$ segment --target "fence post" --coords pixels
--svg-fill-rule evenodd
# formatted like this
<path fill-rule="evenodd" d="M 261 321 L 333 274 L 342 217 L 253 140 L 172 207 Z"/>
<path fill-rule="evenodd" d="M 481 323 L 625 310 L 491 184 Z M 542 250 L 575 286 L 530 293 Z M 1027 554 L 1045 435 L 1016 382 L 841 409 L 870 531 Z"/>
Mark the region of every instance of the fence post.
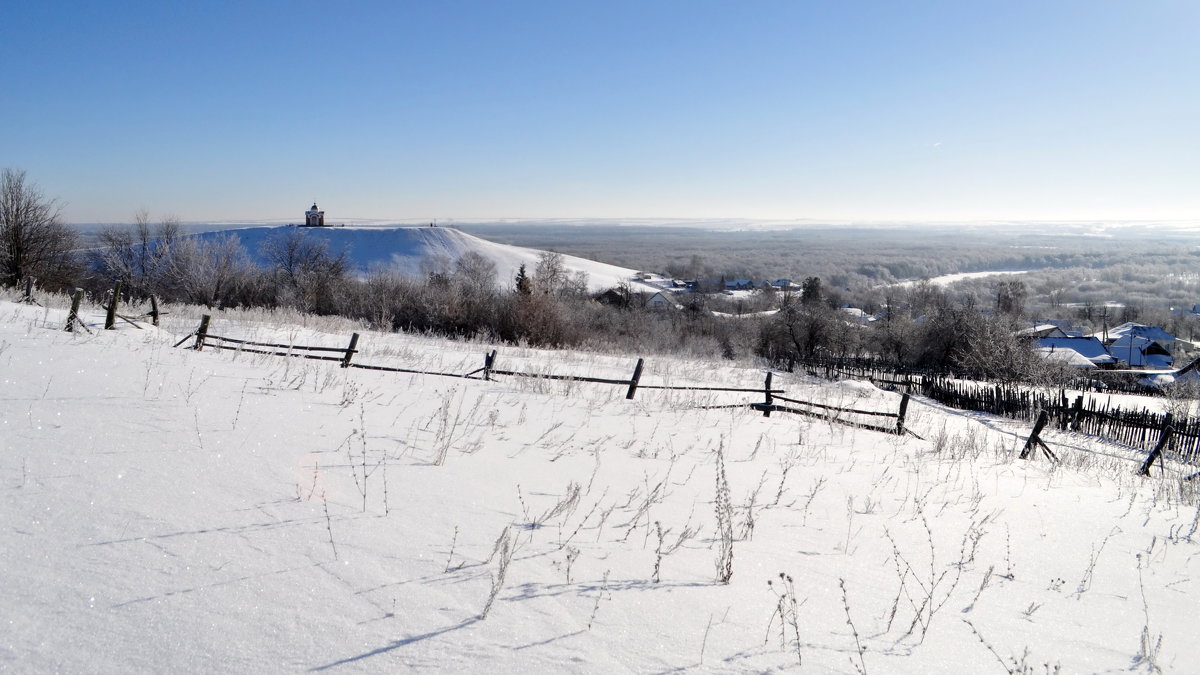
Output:
<path fill-rule="evenodd" d="M 899 410 L 897 418 L 897 422 L 896 435 L 902 435 L 905 433 L 905 424 L 907 408 L 909 403 L 910 397 L 909 393 L 904 393 L 901 398 Z"/>
<path fill-rule="evenodd" d="M 118 280 L 115 285 L 107 309 L 104 330 L 110 330 L 115 328 L 115 322 L 118 304 L 122 285 L 121 281 Z"/>
<path fill-rule="evenodd" d="M 640 379 L 642 373 L 644 362 L 643 358 L 639 358 L 636 364 L 634 372 L 627 392 L 626 399 L 630 400 L 634 398 Z"/>
<path fill-rule="evenodd" d="M 490 381 L 491 372 L 494 366 L 495 359 L 498 351 L 494 349 L 489 353 L 485 355 L 485 360 L 483 372 L 485 381 Z"/>
<path fill-rule="evenodd" d="M 766 374 L 764 389 L 764 394 L 765 400 L 763 410 L 763 417 L 770 417 L 771 407 L 773 404 L 773 397 L 771 391 L 773 374 L 769 370 Z"/>
<path fill-rule="evenodd" d="M 1019 457 L 1021 459 L 1028 459 L 1031 453 L 1039 444 L 1044 445 L 1040 438 L 1040 433 L 1048 422 L 1049 416 L 1047 410 L 1042 410 L 1037 419 L 1035 426 L 1022 451 Z"/>
<path fill-rule="evenodd" d="M 1080 430 L 1082 424 L 1082 420 L 1084 396 L 1081 393 L 1076 399 L 1073 408 L 1071 427 L 1071 431 L 1076 432 Z"/>
<path fill-rule="evenodd" d="M 196 339 L 193 348 L 194 350 L 199 351 L 203 348 L 207 334 L 211 317 L 210 315 L 203 315 L 201 321 L 201 322 L 196 334 Z"/>
<path fill-rule="evenodd" d="M 159 316 L 160 314 L 156 295 L 150 295 L 151 311 L 152 322 L 153 326 L 158 327 L 159 325 Z"/>
<path fill-rule="evenodd" d="M 1173 434 L 1173 426 L 1171 413 L 1167 413 L 1164 419 L 1164 423 L 1159 440 L 1156 445 L 1142 465 L 1137 473 L 1138 476 L 1149 476 L 1151 467 L 1156 459 L 1160 461 L 1160 468 L 1163 468 L 1162 452 L 1169 442 Z"/>
<path fill-rule="evenodd" d="M 341 363 L 341 368 L 349 368 L 353 354 L 356 352 L 356 348 L 359 338 L 359 333 L 353 333 L 351 337 L 349 347 L 345 350 L 345 355 Z"/>
<path fill-rule="evenodd" d="M 78 315 L 79 308 L 81 301 L 84 292 L 82 288 L 76 288 L 71 297 L 71 306 L 65 329 L 66 332 L 73 332 L 75 323 L 79 322 Z"/>

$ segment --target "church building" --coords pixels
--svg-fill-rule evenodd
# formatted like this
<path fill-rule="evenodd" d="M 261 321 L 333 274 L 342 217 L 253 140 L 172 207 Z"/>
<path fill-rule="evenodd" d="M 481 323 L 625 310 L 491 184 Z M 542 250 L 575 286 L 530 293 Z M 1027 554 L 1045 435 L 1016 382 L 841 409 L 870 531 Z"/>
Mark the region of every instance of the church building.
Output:
<path fill-rule="evenodd" d="M 319 209 L 316 203 L 314 202 L 311 208 L 305 212 L 305 227 L 325 227 L 324 211 Z"/>

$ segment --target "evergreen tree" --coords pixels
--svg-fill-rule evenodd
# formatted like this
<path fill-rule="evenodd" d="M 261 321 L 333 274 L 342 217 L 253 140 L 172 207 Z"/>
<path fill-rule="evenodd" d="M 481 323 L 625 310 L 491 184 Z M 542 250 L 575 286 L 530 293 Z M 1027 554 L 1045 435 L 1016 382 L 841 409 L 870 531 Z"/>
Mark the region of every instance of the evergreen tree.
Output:
<path fill-rule="evenodd" d="M 526 268 L 524 264 L 521 264 L 515 278 L 515 285 L 517 293 L 524 295 L 530 295 L 532 291 L 532 284 L 526 272 Z"/>
<path fill-rule="evenodd" d="M 819 277 L 813 276 L 805 279 L 802 284 L 801 295 L 801 304 L 808 306 L 812 306 L 820 304 L 822 300 L 822 285 Z"/>

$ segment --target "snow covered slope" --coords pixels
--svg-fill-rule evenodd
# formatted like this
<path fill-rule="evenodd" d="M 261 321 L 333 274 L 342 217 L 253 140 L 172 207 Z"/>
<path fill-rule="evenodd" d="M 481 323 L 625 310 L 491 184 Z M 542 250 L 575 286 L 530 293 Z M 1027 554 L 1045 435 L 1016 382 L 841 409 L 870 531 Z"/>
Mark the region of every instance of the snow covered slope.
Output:
<path fill-rule="evenodd" d="M 474 252 L 496 263 L 497 285 L 510 287 L 519 267 L 524 264 L 529 274 L 533 273 L 542 251 L 496 243 L 447 227 L 352 227 L 294 228 L 280 226 L 275 227 L 255 227 L 194 235 L 203 238 L 212 238 L 235 233 L 253 256 L 257 256 L 263 243 L 268 239 L 294 229 L 306 236 L 316 237 L 329 242 L 330 250 L 335 253 L 345 251 L 354 266 L 362 273 L 379 265 L 411 276 L 421 274 L 423 261 L 440 258 L 453 263 L 468 252 Z M 564 266 L 569 273 L 584 272 L 588 275 L 590 290 L 598 291 L 613 287 L 623 281 L 631 282 L 636 274 L 634 270 L 571 256 L 563 255 Z"/>
<path fill-rule="evenodd" d="M 195 672 L 768 672 L 905 673 L 1194 671 L 1200 660 L 1194 613 L 1200 598 L 1200 523 L 1194 484 L 1179 481 L 1178 467 L 1140 479 L 1127 451 L 1054 430 L 1042 434 L 1064 461 L 1016 459 L 1030 425 L 912 402 L 907 425 L 922 438 L 879 433 L 823 420 L 723 406 L 761 398 L 756 394 L 643 389 L 630 402 L 621 386 L 498 376 L 490 381 L 338 368 L 339 364 L 236 352 L 171 347 L 196 326 L 200 310 L 172 306 L 162 328 L 96 330 L 102 311 L 90 309 L 93 332 L 64 333 L 64 298 L 42 298 L 51 308 L 0 304 L 0 672 Z M 479 368 L 490 345 L 363 331 L 356 362 L 462 374 Z M 281 343 L 344 347 L 356 324 L 335 319 L 255 312 L 215 314 L 211 333 Z M 633 358 L 499 346 L 498 368 L 628 378 Z M 896 411 L 899 396 L 860 382 L 824 383 L 778 372 L 774 383 L 795 398 L 876 411 Z M 654 358 L 647 361 L 641 382 L 761 387 L 763 372 L 720 363 Z M 732 538 L 732 578 L 715 582 L 721 530 Z"/>

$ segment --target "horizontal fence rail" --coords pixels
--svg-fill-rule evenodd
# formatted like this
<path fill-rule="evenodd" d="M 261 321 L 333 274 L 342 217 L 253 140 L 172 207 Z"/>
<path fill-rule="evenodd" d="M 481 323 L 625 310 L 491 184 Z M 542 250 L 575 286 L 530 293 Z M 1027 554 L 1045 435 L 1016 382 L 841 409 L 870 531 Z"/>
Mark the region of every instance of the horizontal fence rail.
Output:
<path fill-rule="evenodd" d="M 875 411 L 868 411 L 827 405 L 795 399 L 779 396 L 774 396 L 776 400 L 799 404 L 831 411 L 848 413 L 871 416 L 877 416 L 894 418 L 898 417 L 898 413 L 883 412 Z"/>
<path fill-rule="evenodd" d="M 899 413 L 859 410 L 780 396 L 785 390 L 772 387 L 772 372 L 767 372 L 763 388 L 694 385 L 641 384 L 640 380 L 645 361 L 639 358 L 630 379 L 606 378 L 564 374 L 527 372 L 496 368 L 497 350 L 485 354 L 483 367 L 467 373 L 450 373 L 352 362 L 353 356 L 357 353 L 358 333 L 352 334 L 348 348 L 313 346 L 256 341 L 209 334 L 210 315 L 204 315 L 197 331 L 176 342 L 176 348 L 194 337 L 193 350 L 200 351 L 207 347 L 224 350 L 327 361 L 340 361 L 343 368 L 470 379 L 491 380 L 493 376 L 508 376 L 560 381 L 602 384 L 627 387 L 626 398 L 632 400 L 639 388 L 666 391 L 753 393 L 764 396 L 765 402 L 746 402 L 727 405 L 706 406 L 702 409 L 750 408 L 760 411 L 767 416 L 776 411 L 818 417 L 834 423 L 893 434 L 913 433 L 904 429 L 904 418 L 908 400 L 907 394 L 902 398 Z M 837 414 L 883 417 L 897 420 L 894 429 L 841 418 Z M 776 400 L 793 405 L 783 406 L 776 404 Z"/>
<path fill-rule="evenodd" d="M 579 375 L 527 372 L 496 368 L 497 350 L 484 355 L 484 366 L 468 373 L 453 373 L 352 362 L 353 357 L 357 352 L 358 333 L 352 334 L 349 347 L 331 347 L 263 342 L 216 335 L 209 332 L 210 316 L 204 315 L 199 328 L 176 343 L 175 348 L 194 338 L 192 349 L 200 351 L 206 347 L 240 352 L 328 361 L 340 361 L 343 367 L 375 371 L 470 379 L 490 380 L 494 376 L 508 376 L 560 381 L 602 384 L 627 387 L 626 398 L 633 399 L 638 389 L 750 393 L 763 393 L 769 396 L 785 390 L 769 388 L 769 380 L 766 388 L 729 387 L 720 386 L 644 384 L 640 382 L 645 360 L 639 358 L 630 379 L 605 378 Z M 732 407 L 744 407 L 755 404 L 742 403 Z"/>
<path fill-rule="evenodd" d="M 633 399 L 638 389 L 748 393 L 762 394 L 764 401 L 705 407 L 709 409 L 751 407 L 769 417 L 773 411 L 818 417 L 841 424 L 893 434 L 914 434 L 904 426 L 909 393 L 918 393 L 948 407 L 982 412 L 1031 421 L 1045 411 L 1047 422 L 1059 429 L 1099 437 L 1138 449 L 1158 452 L 1181 462 L 1200 463 L 1200 419 L 1169 419 L 1171 415 L 1117 408 L 1085 400 L 1082 394 L 1070 403 L 1064 391 L 1056 394 L 1004 385 L 964 383 L 940 376 L 901 373 L 838 361 L 800 364 L 813 376 L 847 375 L 890 386 L 904 392 L 898 413 L 848 408 L 781 396 L 784 390 L 772 388 L 770 371 L 762 388 L 684 385 L 640 384 L 644 360 L 639 358 L 630 379 L 622 379 L 551 373 L 535 373 L 496 368 L 496 349 L 485 355 L 483 367 L 469 373 L 450 373 L 352 362 L 360 335 L 352 334 L 348 348 L 260 342 L 209 334 L 210 315 L 204 315 L 197 331 L 176 343 L 176 348 L 194 337 L 193 349 L 200 351 L 206 346 L 218 349 L 326 361 L 337 361 L 345 368 L 469 379 L 491 380 L 493 375 L 600 384 L 627 387 L 626 399 Z M 840 414 L 897 420 L 893 428 L 839 418 Z M 1162 442 L 1168 422 L 1171 430 L 1168 443 Z"/>

